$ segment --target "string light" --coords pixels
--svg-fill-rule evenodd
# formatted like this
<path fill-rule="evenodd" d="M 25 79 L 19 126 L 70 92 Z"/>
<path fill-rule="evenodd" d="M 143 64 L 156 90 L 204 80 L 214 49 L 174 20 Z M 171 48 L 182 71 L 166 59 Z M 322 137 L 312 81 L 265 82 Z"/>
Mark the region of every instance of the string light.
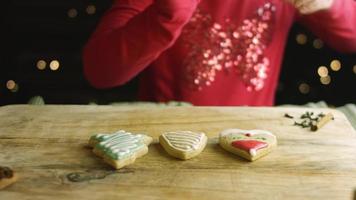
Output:
<path fill-rule="evenodd" d="M 324 44 L 322 40 L 320 39 L 315 39 L 313 42 L 313 46 L 315 49 L 319 49 L 323 48 Z"/>
<path fill-rule="evenodd" d="M 6 84 L 7 89 L 12 90 L 15 88 L 16 84 L 17 83 L 13 80 L 8 80 Z"/>
<path fill-rule="evenodd" d="M 78 11 L 76 9 L 72 8 L 68 10 L 67 14 L 69 18 L 74 18 L 78 15 Z"/>
<path fill-rule="evenodd" d="M 299 85 L 299 89 L 300 93 L 304 94 L 308 94 L 310 91 L 310 87 L 307 83 L 303 83 Z"/>
<path fill-rule="evenodd" d="M 329 76 L 325 76 L 327 77 L 322 77 L 320 78 L 320 82 L 324 85 L 329 85 L 331 82 L 331 77 Z"/>
<path fill-rule="evenodd" d="M 12 92 L 17 92 L 19 88 L 18 84 L 13 80 L 8 80 L 6 84 L 7 89 L 11 91 Z"/>
<path fill-rule="evenodd" d="M 43 60 L 38 60 L 36 65 L 39 70 L 44 70 L 46 67 L 47 63 Z"/>
<path fill-rule="evenodd" d="M 333 60 L 330 64 L 331 69 L 334 71 L 339 71 L 341 68 L 341 62 L 338 60 Z"/>
<path fill-rule="evenodd" d="M 296 39 L 297 43 L 301 45 L 305 45 L 306 44 L 308 39 L 306 35 L 304 34 L 297 34 Z"/>
<path fill-rule="evenodd" d="M 58 60 L 52 60 L 50 63 L 50 69 L 54 71 L 58 70 L 60 66 L 60 64 Z"/>
<path fill-rule="evenodd" d="M 327 68 L 328 67 L 322 66 L 321 65 L 318 69 L 318 71 L 317 71 L 319 76 L 322 77 L 327 77 L 329 73 L 329 72 Z"/>
<path fill-rule="evenodd" d="M 96 7 L 93 5 L 88 5 L 86 9 L 87 14 L 91 15 L 95 14 L 96 10 Z"/>

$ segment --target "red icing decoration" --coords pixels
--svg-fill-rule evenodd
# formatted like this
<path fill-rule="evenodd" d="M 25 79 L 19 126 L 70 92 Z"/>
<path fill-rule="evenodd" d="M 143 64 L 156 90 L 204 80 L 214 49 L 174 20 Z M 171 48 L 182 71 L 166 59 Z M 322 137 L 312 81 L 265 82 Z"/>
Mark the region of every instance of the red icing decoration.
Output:
<path fill-rule="evenodd" d="M 232 142 L 232 146 L 238 149 L 240 149 L 248 152 L 249 154 L 250 152 L 250 150 L 256 150 L 256 151 L 263 148 L 265 148 L 269 145 L 265 142 L 263 142 L 255 140 L 240 140 Z"/>
<path fill-rule="evenodd" d="M 251 137 L 251 134 L 250 133 L 246 133 L 245 136 L 250 137 Z"/>

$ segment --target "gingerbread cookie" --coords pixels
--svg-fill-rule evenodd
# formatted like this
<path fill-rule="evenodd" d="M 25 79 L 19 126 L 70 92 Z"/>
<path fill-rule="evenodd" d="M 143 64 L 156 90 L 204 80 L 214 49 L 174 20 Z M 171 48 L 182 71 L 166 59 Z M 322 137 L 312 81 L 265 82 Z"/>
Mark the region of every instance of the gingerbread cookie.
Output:
<path fill-rule="evenodd" d="M 240 156 L 250 161 L 256 160 L 264 156 L 270 152 L 277 144 L 277 140 L 275 136 L 271 133 L 267 131 L 261 130 L 249 130 L 231 129 L 227 129 L 220 133 L 219 142 L 220 146 L 226 150 L 230 152 Z"/>
<path fill-rule="evenodd" d="M 141 134 L 132 134 L 122 130 L 112 134 L 98 134 L 91 137 L 89 141 L 89 145 L 94 147 L 93 152 L 100 157 L 102 157 L 104 161 L 112 166 L 117 169 L 119 169 L 127 165 L 134 163 L 136 159 L 144 155 L 148 152 L 148 145 L 152 142 L 152 138 L 148 136 Z"/>
<path fill-rule="evenodd" d="M 162 146 L 167 152 L 169 154 L 174 157 L 184 160 L 186 160 L 194 157 L 198 155 L 202 152 L 205 147 L 207 143 L 207 136 L 203 133 L 199 133 L 188 131 L 177 131 L 173 132 L 170 132 L 164 133 L 159 137 L 159 141 Z"/>
<path fill-rule="evenodd" d="M 14 183 L 15 181 L 16 183 L 17 177 L 16 175 L 10 168 L 6 167 L 0 167 L 0 189 L 2 189 Z"/>

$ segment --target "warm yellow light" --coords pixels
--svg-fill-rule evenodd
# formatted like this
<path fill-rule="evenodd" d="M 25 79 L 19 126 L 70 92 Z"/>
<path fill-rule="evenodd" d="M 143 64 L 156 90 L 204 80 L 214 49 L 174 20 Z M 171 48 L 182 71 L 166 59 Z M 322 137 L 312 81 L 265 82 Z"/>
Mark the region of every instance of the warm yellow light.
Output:
<path fill-rule="evenodd" d="M 321 65 L 318 69 L 318 74 L 320 77 L 324 77 L 328 76 L 329 72 L 327 68 L 328 67 L 322 66 Z"/>
<path fill-rule="evenodd" d="M 304 83 L 303 83 L 299 85 L 299 91 L 303 94 L 308 94 L 310 91 L 310 86 L 308 84 Z"/>
<path fill-rule="evenodd" d="M 8 80 L 6 84 L 7 89 L 8 89 L 12 92 L 17 92 L 19 88 L 18 84 L 13 80 Z"/>
<path fill-rule="evenodd" d="M 72 8 L 70 9 L 69 9 L 67 13 L 68 17 L 73 18 L 74 18 L 78 15 L 78 11 L 76 9 Z"/>
<path fill-rule="evenodd" d="M 356 75 L 356 65 L 354 65 L 353 67 L 353 71 Z"/>
<path fill-rule="evenodd" d="M 317 49 L 321 49 L 324 45 L 323 41 L 320 39 L 315 39 L 313 42 L 313 47 Z"/>
<path fill-rule="evenodd" d="M 58 70 L 60 66 L 60 64 L 58 60 L 52 60 L 50 63 L 50 69 L 54 71 Z"/>
<path fill-rule="evenodd" d="M 46 63 L 44 60 L 40 60 L 36 62 L 38 63 L 36 65 L 39 70 L 44 70 L 45 69 L 47 64 Z"/>
<path fill-rule="evenodd" d="M 339 71 L 341 68 L 341 62 L 338 60 L 333 60 L 330 64 L 331 69 L 334 71 Z"/>
<path fill-rule="evenodd" d="M 303 45 L 307 43 L 307 39 L 308 39 L 306 35 L 304 34 L 299 34 L 296 36 L 296 40 L 298 44 Z"/>
<path fill-rule="evenodd" d="M 16 82 L 13 80 L 8 80 L 6 84 L 7 89 L 11 90 L 15 89 L 16 85 Z"/>
<path fill-rule="evenodd" d="M 87 14 L 91 15 L 95 14 L 96 10 L 96 7 L 93 5 L 88 5 L 86 9 Z"/>
<path fill-rule="evenodd" d="M 331 77 L 329 76 L 325 76 L 327 77 L 322 77 L 321 76 L 320 81 L 323 85 L 327 85 L 331 83 Z"/>

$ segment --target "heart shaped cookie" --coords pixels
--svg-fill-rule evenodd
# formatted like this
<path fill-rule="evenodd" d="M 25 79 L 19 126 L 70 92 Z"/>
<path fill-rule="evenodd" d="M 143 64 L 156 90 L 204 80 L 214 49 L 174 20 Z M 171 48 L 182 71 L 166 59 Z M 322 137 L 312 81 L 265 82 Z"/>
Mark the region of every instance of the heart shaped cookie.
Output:
<path fill-rule="evenodd" d="M 226 150 L 230 152 L 240 156 L 250 161 L 256 160 L 264 156 L 270 152 L 277 144 L 277 140 L 275 136 L 270 132 L 263 130 L 251 130 L 231 129 L 227 129 L 220 133 L 219 142 L 220 146 Z"/>
<path fill-rule="evenodd" d="M 194 157 L 201 153 L 205 147 L 207 143 L 207 136 L 203 133 L 197 133 L 189 131 L 177 131 L 175 132 L 170 132 L 164 133 L 159 137 L 159 141 L 160 143 L 167 152 L 169 154 L 174 157 L 184 160 L 186 160 Z"/>

